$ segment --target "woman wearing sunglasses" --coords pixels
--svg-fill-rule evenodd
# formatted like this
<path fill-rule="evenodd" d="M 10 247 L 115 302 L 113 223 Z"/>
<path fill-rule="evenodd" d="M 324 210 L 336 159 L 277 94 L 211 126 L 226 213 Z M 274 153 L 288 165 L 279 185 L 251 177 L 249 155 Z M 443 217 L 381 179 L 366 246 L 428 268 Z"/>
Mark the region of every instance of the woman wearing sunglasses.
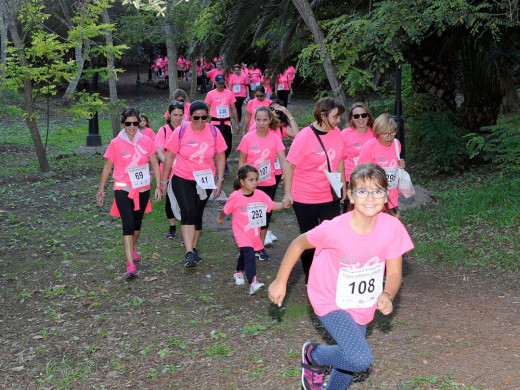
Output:
<path fill-rule="evenodd" d="M 254 90 L 254 99 L 249 100 L 246 107 L 246 112 L 247 110 L 245 121 L 243 134 L 247 134 L 250 130 L 251 131 L 255 130 L 255 114 L 258 107 L 265 106 L 270 106 L 271 100 L 266 98 L 265 88 L 261 85 L 258 85 Z"/>
<path fill-rule="evenodd" d="M 348 180 L 350 174 L 357 164 L 356 163 L 363 144 L 369 140 L 375 138 L 371 126 L 373 125 L 374 119 L 370 110 L 363 102 L 357 102 L 352 104 L 351 108 L 349 112 L 347 122 L 350 126 L 344 129 L 341 133 L 344 143 L 344 152 L 345 176 Z M 344 202 L 343 208 L 343 212 L 346 212 L 349 206 L 349 198 L 347 197 Z"/>
<path fill-rule="evenodd" d="M 357 164 L 368 163 L 376 163 L 384 169 L 388 180 L 388 208 L 396 215 L 398 211 L 398 199 L 397 176 L 398 168 L 405 169 L 405 159 L 399 159 L 397 151 L 401 154 L 401 146 L 399 141 L 395 137 L 397 130 L 397 124 L 390 114 L 384 113 L 374 120 L 373 131 L 375 138 L 368 141 L 362 146 Z"/>
<path fill-rule="evenodd" d="M 156 182 L 160 183 L 160 172 L 156 152 L 157 148 L 150 138 L 141 134 L 139 130 L 139 111 L 135 108 L 127 108 L 122 112 L 121 122 L 124 126 L 116 138 L 111 141 L 104 155 L 105 161 L 96 200 L 97 206 L 103 206 L 105 198 L 105 186 L 113 167 L 114 189 L 114 201 L 110 212 L 112 216 L 121 217 L 123 230 L 123 241 L 127 266 L 126 277 L 131 278 L 136 276 L 137 271 L 135 263 L 141 261 L 135 247 L 140 231 L 144 213 L 151 213 L 150 194 L 150 182 L 149 162 L 151 162 Z M 154 196 L 156 201 L 161 199 L 162 195 L 161 189 L 158 183 Z"/>
<path fill-rule="evenodd" d="M 167 112 L 168 116 L 166 119 L 166 124 L 158 130 L 156 137 L 154 141 L 157 147 L 157 155 L 160 162 L 161 176 L 163 171 L 163 164 L 165 160 L 167 151 L 165 148 L 166 143 L 169 139 L 175 128 L 181 126 L 183 122 L 185 107 L 183 102 L 175 101 L 168 106 Z M 163 194 L 166 196 L 165 209 L 166 215 L 169 222 L 169 230 L 166 236 L 169 240 L 175 238 L 176 234 L 176 220 L 172 210 L 171 203 L 167 191 Z M 171 178 L 171 172 L 168 179 L 168 182 Z"/>
<path fill-rule="evenodd" d="M 223 179 L 225 167 L 225 152 L 227 145 L 222 135 L 215 126 L 208 123 L 209 117 L 209 110 L 207 104 L 201 101 L 194 101 L 190 107 L 190 122 L 175 129 L 164 147 L 167 151 L 162 174 L 161 189 L 165 191 L 173 161 L 177 156 L 171 179 L 171 186 L 180 209 L 181 219 L 181 232 L 185 248 L 184 267 L 196 267 L 201 260 L 197 248 L 201 233 L 203 212 L 210 195 L 214 191 L 214 198 L 218 197 L 222 191 Z M 216 170 L 214 160 L 216 160 Z"/>

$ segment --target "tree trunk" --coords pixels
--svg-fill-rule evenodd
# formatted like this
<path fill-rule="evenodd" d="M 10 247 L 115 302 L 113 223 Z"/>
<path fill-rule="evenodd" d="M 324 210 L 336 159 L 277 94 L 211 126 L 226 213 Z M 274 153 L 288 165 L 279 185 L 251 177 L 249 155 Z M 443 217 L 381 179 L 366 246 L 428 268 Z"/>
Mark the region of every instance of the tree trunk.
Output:
<path fill-rule="evenodd" d="M 177 71 L 177 46 L 174 40 L 173 25 L 172 27 L 173 20 L 172 13 L 173 9 L 173 5 L 168 0 L 165 22 L 165 26 L 166 42 L 168 62 L 169 82 L 168 84 L 169 88 L 169 100 L 173 102 L 173 95 L 175 91 L 179 88 L 179 83 Z"/>
<path fill-rule="evenodd" d="M 118 117 L 119 106 L 118 102 L 116 81 L 115 64 L 115 60 L 113 52 L 110 48 L 107 51 L 107 64 L 109 75 L 108 81 L 109 85 L 109 89 L 110 99 L 113 104 L 113 108 L 111 111 L 111 119 L 112 123 L 113 137 L 117 136 L 120 130 L 120 125 Z M 110 20 L 107 7 L 102 10 L 102 19 L 104 24 L 110 24 Z M 109 48 L 113 46 L 113 40 L 112 33 L 109 29 L 106 33 L 106 44 Z"/>
<path fill-rule="evenodd" d="M 323 58 L 323 66 L 328 80 L 336 100 L 347 108 L 347 99 L 344 91 L 341 86 L 341 83 L 337 76 L 337 70 L 331 59 L 324 42 L 325 41 L 324 34 L 317 22 L 315 16 L 309 3 L 307 0 L 292 0 L 300 15 L 313 35 L 315 43 L 316 43 L 321 47 L 321 51 Z M 342 119 L 342 125 L 346 120 L 346 112 Z"/>
<path fill-rule="evenodd" d="M 5 4 L 4 0 L 0 0 L 0 30 L 1 28 L 0 35 L 0 67 L 4 65 L 6 61 L 7 41 L 8 26 L 7 21 L 5 8 L 6 4 Z M 0 70 L 0 75 L 2 75 L 4 71 Z"/>
<path fill-rule="evenodd" d="M 24 105 L 26 117 L 25 121 L 31 135 L 41 171 L 44 172 L 49 172 L 51 168 L 47 158 L 46 152 L 43 146 L 35 117 L 34 101 L 33 96 L 33 83 L 28 73 L 26 73 L 23 83 Z M 17 19 L 17 10 L 11 9 L 4 13 L 9 24 L 9 28 L 13 45 L 16 49 L 17 56 L 21 69 L 27 69 L 28 63 L 25 56 L 23 44 L 18 31 L 18 27 L 16 23 Z"/>
<path fill-rule="evenodd" d="M 190 60 L 192 63 L 191 76 L 191 80 L 190 91 L 189 95 L 192 100 L 195 98 L 197 90 L 197 54 L 193 53 Z"/>
<path fill-rule="evenodd" d="M 83 43 L 78 43 L 75 47 L 75 57 L 77 65 L 78 66 L 62 98 L 63 100 L 67 102 L 71 100 L 74 93 L 81 77 L 85 62 L 85 57 L 83 53 Z"/>

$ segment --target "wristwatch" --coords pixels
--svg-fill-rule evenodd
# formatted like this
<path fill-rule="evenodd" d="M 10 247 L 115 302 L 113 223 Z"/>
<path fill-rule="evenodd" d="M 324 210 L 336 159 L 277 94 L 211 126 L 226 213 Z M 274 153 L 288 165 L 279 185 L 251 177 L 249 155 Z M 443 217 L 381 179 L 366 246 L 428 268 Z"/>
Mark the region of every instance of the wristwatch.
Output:
<path fill-rule="evenodd" d="M 221 178 L 218 176 L 216 176 L 215 179 L 215 181 L 222 181 L 223 183 L 224 179 L 223 177 Z"/>

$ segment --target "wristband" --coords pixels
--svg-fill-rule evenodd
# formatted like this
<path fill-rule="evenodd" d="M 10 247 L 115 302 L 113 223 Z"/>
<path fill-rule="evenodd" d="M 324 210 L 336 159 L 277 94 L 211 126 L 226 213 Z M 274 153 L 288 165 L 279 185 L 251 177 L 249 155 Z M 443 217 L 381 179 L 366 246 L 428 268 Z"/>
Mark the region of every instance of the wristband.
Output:
<path fill-rule="evenodd" d="M 156 189 L 161 190 L 162 190 L 160 186 L 157 186 Z"/>
<path fill-rule="evenodd" d="M 385 291 L 383 291 L 383 294 L 386 294 L 393 303 L 393 296 L 389 293 Z"/>
<path fill-rule="evenodd" d="M 169 181 L 165 181 L 161 180 L 160 183 L 163 184 L 167 184 L 168 182 Z"/>
<path fill-rule="evenodd" d="M 289 120 L 290 121 L 292 121 L 296 119 L 294 117 L 290 117 Z"/>
<path fill-rule="evenodd" d="M 218 176 L 216 176 L 215 179 L 215 181 L 222 181 L 223 183 L 224 179 L 223 177 L 221 178 Z"/>

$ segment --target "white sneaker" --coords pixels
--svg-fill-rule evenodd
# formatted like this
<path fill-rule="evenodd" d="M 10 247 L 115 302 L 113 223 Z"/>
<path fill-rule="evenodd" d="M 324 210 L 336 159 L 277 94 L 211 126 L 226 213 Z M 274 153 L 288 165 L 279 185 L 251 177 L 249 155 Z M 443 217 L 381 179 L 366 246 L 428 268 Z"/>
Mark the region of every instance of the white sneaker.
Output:
<path fill-rule="evenodd" d="M 234 275 L 234 277 L 236 285 L 241 285 L 245 284 L 243 273 L 244 272 L 235 272 Z"/>
<path fill-rule="evenodd" d="M 276 241 L 277 239 L 277 237 L 271 232 L 273 231 L 271 231 L 269 229 L 267 233 L 272 241 Z"/>
<path fill-rule="evenodd" d="M 249 293 L 251 296 L 265 285 L 263 283 L 259 283 L 256 277 L 256 275 L 253 279 L 252 283 L 250 284 Z"/>
<path fill-rule="evenodd" d="M 269 231 L 267 231 L 264 241 L 264 246 L 270 246 L 274 243 L 273 242 L 269 233 Z"/>

